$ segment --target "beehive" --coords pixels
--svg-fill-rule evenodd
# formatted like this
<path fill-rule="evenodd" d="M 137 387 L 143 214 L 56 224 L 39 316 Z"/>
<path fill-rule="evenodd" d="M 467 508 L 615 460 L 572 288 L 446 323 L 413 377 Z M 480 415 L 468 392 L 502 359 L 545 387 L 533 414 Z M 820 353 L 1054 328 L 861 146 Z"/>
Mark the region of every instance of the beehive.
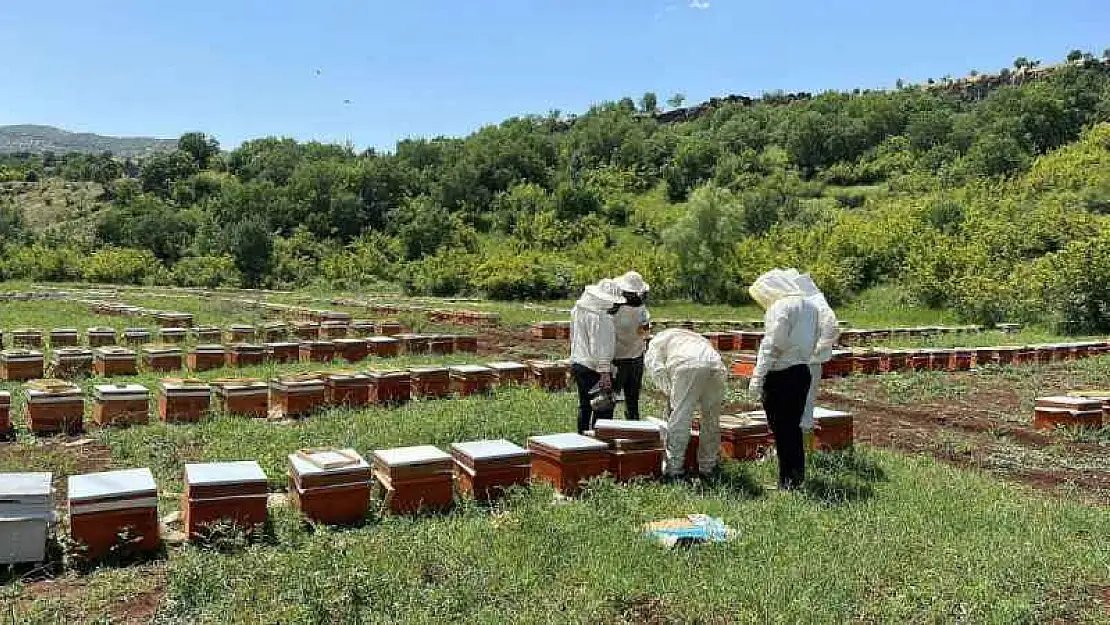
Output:
<path fill-rule="evenodd" d="M 478 500 L 487 500 L 499 497 L 510 487 L 527 485 L 531 475 L 531 464 L 530 453 L 525 449 L 505 440 L 483 440 L 451 444 L 451 454 L 454 460 L 455 475 L 460 492 L 467 494 Z"/>
<path fill-rule="evenodd" d="M 375 336 L 368 339 L 368 347 L 369 353 L 376 357 L 388 358 L 398 356 L 400 349 L 400 342 L 396 338 L 385 336 Z"/>
<path fill-rule="evenodd" d="M 570 321 L 560 321 L 555 323 L 556 335 L 558 339 L 566 340 L 570 338 L 571 330 Z"/>
<path fill-rule="evenodd" d="M 551 483 L 560 492 L 567 495 L 577 494 L 582 482 L 605 473 L 610 467 L 608 443 L 574 433 L 567 433 L 528 437 L 528 448 L 532 456 L 532 470 L 534 478 Z"/>
<path fill-rule="evenodd" d="M 528 383 L 530 379 L 529 367 L 523 363 L 508 361 L 490 363 L 486 366 L 493 370 L 497 384 L 501 386 L 516 385 L 522 385 Z"/>
<path fill-rule="evenodd" d="M 204 344 L 222 344 L 223 340 L 223 330 L 214 326 L 199 326 L 192 328 L 192 332 L 197 342 Z"/>
<path fill-rule="evenodd" d="M 218 344 L 212 344 L 206 345 L 202 344 L 197 346 L 188 352 L 186 357 L 188 368 L 193 371 L 198 372 L 211 370 L 220 368 L 224 366 L 226 361 L 227 353 L 224 347 Z"/>
<path fill-rule="evenodd" d="M 370 465 L 352 449 L 318 449 L 300 451 L 290 455 L 289 494 L 292 503 L 308 519 L 317 523 L 332 525 L 348 525 L 358 523 L 364 519 L 369 506 L 372 474 Z"/>
<path fill-rule="evenodd" d="M 335 348 L 336 352 L 340 359 L 350 363 L 355 363 L 366 359 L 369 353 L 369 348 L 366 339 L 356 338 L 339 338 L 334 340 Z"/>
<path fill-rule="evenodd" d="M 404 328 L 399 322 L 387 321 L 377 322 L 377 334 L 389 337 L 395 336 L 403 332 Z"/>
<path fill-rule="evenodd" d="M 18 381 L 34 379 L 43 377 L 44 371 L 44 360 L 42 352 L 28 349 L 12 349 L 0 351 L 0 379 L 10 381 Z"/>
<path fill-rule="evenodd" d="M 325 401 L 329 405 L 339 405 L 353 407 L 364 406 L 370 402 L 370 394 L 371 380 L 367 375 L 359 373 L 335 372 L 327 375 L 325 379 L 326 385 Z"/>
<path fill-rule="evenodd" d="M 43 344 L 43 334 L 42 330 L 34 328 L 17 328 L 12 330 L 12 346 L 16 348 L 41 348 Z"/>
<path fill-rule="evenodd" d="M 757 351 L 762 340 L 763 336 L 763 332 L 755 331 L 738 331 L 736 334 L 738 342 L 737 349 L 740 351 Z"/>
<path fill-rule="evenodd" d="M 1104 417 L 1103 400 L 1095 398 L 1063 396 L 1042 397 L 1036 400 L 1034 413 L 1033 426 L 1039 429 L 1052 430 L 1059 426 L 1086 429 L 1097 429 L 1103 427 Z"/>
<path fill-rule="evenodd" d="M 741 460 L 755 460 L 765 455 L 774 445 L 774 439 L 763 411 L 756 411 L 737 415 L 721 415 L 720 420 L 721 442 L 721 452 L 723 456 Z M 693 466 L 696 470 L 696 447 L 695 445 L 693 460 Z"/>
<path fill-rule="evenodd" d="M 606 442 L 609 446 L 609 473 L 618 481 L 626 481 L 642 478 L 656 478 L 661 476 L 664 453 L 662 428 L 656 423 L 649 421 L 632 421 L 600 419 L 594 423 L 594 438 Z"/>
<path fill-rule="evenodd" d="M 262 340 L 267 343 L 283 342 L 288 336 L 288 328 L 284 322 L 271 322 L 263 325 L 261 329 Z"/>
<path fill-rule="evenodd" d="M 730 368 L 730 375 L 740 378 L 751 378 L 754 373 L 754 369 L 757 362 L 757 356 L 754 354 L 742 354 L 736 355 Z"/>
<path fill-rule="evenodd" d="M 375 334 L 375 325 L 373 321 L 365 320 L 353 320 L 349 327 L 349 335 L 358 338 L 369 338 Z"/>
<path fill-rule="evenodd" d="M 429 399 L 446 397 L 451 391 L 451 382 L 449 370 L 443 367 L 430 367 L 413 368 L 409 371 L 411 382 L 411 396 L 416 398 Z"/>
<path fill-rule="evenodd" d="M 268 489 L 266 476 L 259 464 L 253 461 L 237 461 L 185 465 L 184 476 L 185 489 L 182 498 L 182 510 L 185 529 L 189 538 L 193 540 L 204 537 L 213 524 L 230 523 L 245 531 L 256 531 L 266 523 Z"/>
<path fill-rule="evenodd" d="M 0 473 L 0 565 L 43 562 L 46 558 L 46 543 L 50 528 L 54 523 L 52 474 L 48 472 L 27 473 Z"/>
<path fill-rule="evenodd" d="M 854 433 L 852 414 L 845 412 L 825 409 L 820 407 L 814 407 L 814 433 L 818 447 L 825 450 L 841 450 L 852 446 Z"/>
<path fill-rule="evenodd" d="M 227 330 L 226 336 L 229 343 L 248 343 L 252 341 L 256 338 L 257 331 L 253 326 L 243 325 L 232 325 Z"/>
<path fill-rule="evenodd" d="M 300 361 L 306 363 L 314 362 L 321 363 L 330 363 L 335 359 L 336 353 L 336 347 L 334 342 L 330 341 L 315 340 L 301 342 L 299 348 L 299 353 Z"/>
<path fill-rule="evenodd" d="M 135 346 L 147 344 L 151 342 L 151 334 L 146 328 L 126 328 L 123 333 L 124 344 Z"/>
<path fill-rule="evenodd" d="M 461 365 L 449 367 L 449 373 L 451 380 L 451 390 L 462 397 L 478 394 L 487 393 L 491 391 L 497 379 L 496 374 L 493 369 L 479 365 Z"/>
<path fill-rule="evenodd" d="M 117 334 L 115 328 L 105 327 L 91 327 L 86 332 L 87 342 L 90 347 L 114 346 L 117 342 Z"/>
<path fill-rule="evenodd" d="M 117 384 L 115 385 L 98 385 L 94 387 L 94 399 L 92 415 L 93 421 L 101 426 L 120 426 L 145 424 L 149 422 L 149 391 L 146 387 L 136 384 Z"/>
<path fill-rule="evenodd" d="M 50 344 L 52 348 L 63 347 L 73 347 L 79 345 L 79 336 L 78 331 L 74 328 L 56 328 L 51 331 L 49 336 L 50 340 Z"/>
<path fill-rule="evenodd" d="M 11 402 L 11 397 L 9 391 L 0 391 L 0 440 L 10 440 L 14 434 L 10 416 Z"/>
<path fill-rule="evenodd" d="M 558 391 L 565 390 L 568 385 L 569 365 L 562 361 L 529 361 L 529 366 L 533 382 L 540 388 L 550 391 Z"/>
<path fill-rule="evenodd" d="M 158 325 L 163 328 L 187 328 L 193 324 L 193 315 L 188 313 L 173 311 L 163 311 L 155 314 L 155 319 Z"/>
<path fill-rule="evenodd" d="M 428 353 L 430 341 L 429 337 L 421 334 L 403 333 L 396 336 L 400 343 L 402 352 L 407 355 L 419 355 Z"/>
<path fill-rule="evenodd" d="M 553 340 L 558 338 L 558 330 L 554 322 L 544 322 L 543 321 L 533 323 L 530 329 L 530 333 L 533 338 L 548 340 Z"/>
<path fill-rule="evenodd" d="M 929 370 L 932 356 L 926 351 L 917 350 L 909 353 L 908 360 L 908 369 L 915 371 L 924 371 Z"/>
<path fill-rule="evenodd" d="M 949 355 L 948 371 L 969 371 L 972 367 L 975 354 L 973 350 L 969 349 L 953 349 Z"/>
<path fill-rule="evenodd" d="M 369 387 L 368 401 L 373 404 L 391 404 L 409 401 L 411 394 L 410 376 L 408 371 L 398 370 L 371 370 L 366 372 L 370 382 Z"/>
<path fill-rule="evenodd" d="M 478 349 L 478 337 L 471 335 L 454 335 L 454 351 L 461 353 L 477 353 Z"/>
<path fill-rule="evenodd" d="M 319 337 L 324 340 L 333 340 L 347 337 L 348 331 L 348 324 L 344 321 L 325 321 L 320 324 Z"/>
<path fill-rule="evenodd" d="M 904 350 L 885 350 L 880 352 L 880 371 L 884 373 L 894 373 L 906 371 L 908 368 L 909 354 Z"/>
<path fill-rule="evenodd" d="M 39 435 L 69 434 L 74 435 L 82 432 L 85 406 L 84 395 L 81 388 L 75 384 L 59 380 L 37 380 L 26 385 L 27 401 L 26 405 L 28 426 L 32 433 Z"/>
<path fill-rule="evenodd" d="M 434 355 L 449 355 L 454 353 L 455 349 L 455 344 L 454 337 L 449 335 L 433 335 L 427 337 L 427 352 Z"/>
<path fill-rule="evenodd" d="M 227 366 L 242 367 L 258 366 L 264 364 L 266 356 L 266 350 L 264 346 L 255 344 L 243 343 L 237 343 L 229 346 L 226 355 L 226 362 Z"/>
<path fill-rule="evenodd" d="M 973 350 L 973 367 L 978 368 L 995 365 L 999 363 L 999 352 L 996 348 L 982 347 Z"/>
<path fill-rule="evenodd" d="M 852 352 L 845 350 L 834 350 L 830 360 L 822 364 L 822 378 L 826 379 L 830 378 L 847 376 L 851 374 L 853 369 Z"/>
<path fill-rule="evenodd" d="M 1056 360 L 1056 350 L 1050 346 L 1038 346 L 1033 349 L 1038 364 L 1045 365 L 1052 363 Z"/>
<path fill-rule="evenodd" d="M 137 375 L 137 354 L 134 350 L 123 347 L 103 347 L 94 350 L 94 371 L 98 376 L 107 377 L 133 375 Z"/>
<path fill-rule="evenodd" d="M 108 554 L 117 546 L 121 535 L 128 537 L 127 550 L 154 551 L 160 546 L 160 540 L 157 507 L 157 487 L 149 469 L 141 468 L 70 476 L 68 480 L 68 503 L 71 535 L 74 541 L 85 546 L 84 556 L 94 561 Z"/>
<path fill-rule="evenodd" d="M 194 380 L 170 378 L 161 380 L 157 388 L 158 410 L 159 419 L 163 422 L 172 423 L 190 423 L 200 421 L 209 410 L 211 401 L 211 386 L 200 380 Z"/>
<path fill-rule="evenodd" d="M 326 384 L 321 374 L 301 374 L 281 377 L 271 380 L 270 387 L 269 414 L 274 418 L 292 418 L 306 416 L 320 409 L 325 405 Z"/>
<path fill-rule="evenodd" d="M 224 414 L 261 418 L 267 417 L 269 412 L 269 386 L 261 380 L 246 378 L 212 380 L 213 410 Z"/>
<path fill-rule="evenodd" d="M 408 514 L 422 511 L 445 511 L 453 505 L 453 472 L 454 464 L 452 456 L 433 446 L 424 446 L 378 450 L 373 453 L 373 473 L 383 490 L 383 509 L 393 514 Z"/>
<path fill-rule="evenodd" d="M 70 379 L 90 376 L 93 372 L 93 351 L 81 348 L 57 348 L 52 351 L 51 358 L 51 375 L 56 378 Z"/>
<path fill-rule="evenodd" d="M 147 346 L 142 349 L 143 362 L 145 369 L 152 372 L 168 372 L 181 370 L 183 367 L 183 354 L 181 349 L 176 347 L 160 346 Z"/>
<path fill-rule="evenodd" d="M 859 375 L 874 375 L 880 373 L 880 357 L 878 353 L 870 351 L 852 353 L 852 372 Z"/>
<path fill-rule="evenodd" d="M 732 351 L 736 349 L 736 341 L 738 337 L 734 333 L 728 332 L 721 332 L 715 331 L 713 332 L 705 332 L 702 336 L 707 339 L 714 348 L 719 351 Z"/>
<path fill-rule="evenodd" d="M 186 341 L 187 335 L 187 331 L 185 328 L 177 327 L 166 327 L 158 329 L 158 333 L 159 341 L 164 344 L 180 344 Z"/>
<path fill-rule="evenodd" d="M 320 324 L 315 322 L 297 322 L 294 326 L 294 334 L 296 338 L 303 340 L 316 340 L 319 336 L 320 328 Z"/>

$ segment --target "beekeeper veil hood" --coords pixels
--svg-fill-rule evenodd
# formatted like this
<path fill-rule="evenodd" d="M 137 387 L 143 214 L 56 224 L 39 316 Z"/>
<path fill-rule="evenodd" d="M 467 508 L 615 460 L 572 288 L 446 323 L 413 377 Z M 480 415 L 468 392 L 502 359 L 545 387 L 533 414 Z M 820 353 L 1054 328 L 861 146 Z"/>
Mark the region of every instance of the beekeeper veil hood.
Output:
<path fill-rule="evenodd" d="M 588 309 L 598 311 L 607 311 L 615 305 L 625 303 L 625 299 L 621 295 L 619 289 L 612 280 L 603 280 L 596 284 L 587 286 L 584 290 L 576 305 Z"/>
<path fill-rule="evenodd" d="M 776 268 L 763 274 L 755 280 L 749 289 L 749 293 L 758 304 L 765 309 L 769 308 L 780 299 L 791 296 L 801 296 L 802 292 L 786 270 Z"/>

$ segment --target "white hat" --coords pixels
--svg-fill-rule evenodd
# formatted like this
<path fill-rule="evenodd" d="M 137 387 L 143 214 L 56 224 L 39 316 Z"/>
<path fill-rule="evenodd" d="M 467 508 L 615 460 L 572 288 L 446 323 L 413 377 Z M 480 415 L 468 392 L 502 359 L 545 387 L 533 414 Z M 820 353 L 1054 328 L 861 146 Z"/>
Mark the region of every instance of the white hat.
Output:
<path fill-rule="evenodd" d="M 611 305 L 618 304 L 623 304 L 627 301 L 621 294 L 620 287 L 612 279 L 603 279 L 596 284 L 587 286 L 585 289 L 586 294 L 596 299 Z"/>
<path fill-rule="evenodd" d="M 616 279 L 616 283 L 623 292 L 642 294 L 650 291 L 650 287 L 639 273 L 635 271 L 629 271 Z"/>
<path fill-rule="evenodd" d="M 802 294 L 797 285 L 784 270 L 775 268 L 758 277 L 749 289 L 749 293 L 756 302 L 766 310 L 778 300 L 788 296 L 798 296 Z"/>

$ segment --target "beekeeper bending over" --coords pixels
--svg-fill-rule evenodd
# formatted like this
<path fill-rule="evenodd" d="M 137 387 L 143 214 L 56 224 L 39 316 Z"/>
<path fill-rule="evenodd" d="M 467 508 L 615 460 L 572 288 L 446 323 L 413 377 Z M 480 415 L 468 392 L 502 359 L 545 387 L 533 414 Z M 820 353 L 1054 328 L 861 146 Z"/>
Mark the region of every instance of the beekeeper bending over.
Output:
<path fill-rule="evenodd" d="M 805 477 L 805 460 L 801 422 L 811 384 L 810 366 L 818 340 L 819 313 L 816 305 L 804 296 L 795 281 L 782 270 L 776 269 L 761 275 L 748 289 L 753 299 L 765 309 L 764 332 L 749 390 L 760 398 L 775 438 L 779 465 L 779 487 L 787 490 L 801 487 Z"/>
<path fill-rule="evenodd" d="M 603 392 L 609 392 L 612 387 L 611 373 L 615 347 L 615 329 L 613 316 L 624 302 L 618 287 L 610 280 L 587 286 L 571 312 L 571 370 L 577 386 L 579 404 L 577 430 L 580 434 L 592 429 L 594 421 L 599 418 L 607 419 L 612 418 L 612 408 L 595 413 L 591 405 L 592 396 L 596 386 Z"/>
<path fill-rule="evenodd" d="M 813 357 L 810 363 L 811 382 L 801 422 L 801 426 L 807 450 L 812 448 L 814 424 L 814 409 L 819 390 L 823 364 L 831 360 L 833 350 L 838 342 L 840 334 L 838 319 L 830 305 L 809 274 L 799 274 L 793 269 L 785 271 L 793 279 L 804 297 L 815 305 L 818 311 L 819 334 Z"/>
<path fill-rule="evenodd" d="M 726 388 L 727 370 L 719 354 L 705 338 L 694 332 L 683 329 L 669 329 L 653 337 L 645 354 L 645 366 L 655 386 L 667 396 L 669 412 L 667 421 L 665 475 L 672 478 L 682 474 L 695 406 L 700 410 L 699 444 L 697 454 L 699 473 L 706 477 L 717 468 L 720 443 L 719 415 Z"/>
<path fill-rule="evenodd" d="M 644 368 L 645 338 L 650 324 L 650 316 L 644 301 L 650 288 L 639 273 L 630 271 L 614 280 L 626 302 L 614 316 L 616 331 L 616 349 L 613 363 L 616 369 L 615 390 L 623 395 L 626 419 L 635 420 L 640 419 L 639 404 Z"/>

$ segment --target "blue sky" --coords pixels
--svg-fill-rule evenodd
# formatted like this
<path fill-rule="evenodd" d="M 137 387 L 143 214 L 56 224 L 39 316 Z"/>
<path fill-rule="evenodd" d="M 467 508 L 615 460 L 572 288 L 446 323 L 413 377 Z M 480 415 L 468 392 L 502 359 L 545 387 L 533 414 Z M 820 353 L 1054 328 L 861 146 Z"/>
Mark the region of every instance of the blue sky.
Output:
<path fill-rule="evenodd" d="M 935 0 L 931 2 L 800 0 L 779 3 L 730 0 L 266 0 L 55 0 L 51 2 L 5 2 L 0 17 L 0 124 L 39 123 L 104 134 L 174 137 L 190 129 L 210 132 L 228 148 L 255 136 L 280 135 L 389 148 L 400 137 L 462 134 L 513 115 L 561 110 L 576 113 L 597 102 L 655 90 L 662 100 L 679 91 L 692 102 L 730 93 L 754 95 L 773 89 L 813 91 L 891 86 L 898 77 L 916 81 L 972 70 L 996 70 L 1020 55 L 1056 61 L 1074 47 L 1100 54 L 1110 43 L 1110 11 L 1103 0 L 1059 0 L 1049 3 L 1020 0 Z"/>

